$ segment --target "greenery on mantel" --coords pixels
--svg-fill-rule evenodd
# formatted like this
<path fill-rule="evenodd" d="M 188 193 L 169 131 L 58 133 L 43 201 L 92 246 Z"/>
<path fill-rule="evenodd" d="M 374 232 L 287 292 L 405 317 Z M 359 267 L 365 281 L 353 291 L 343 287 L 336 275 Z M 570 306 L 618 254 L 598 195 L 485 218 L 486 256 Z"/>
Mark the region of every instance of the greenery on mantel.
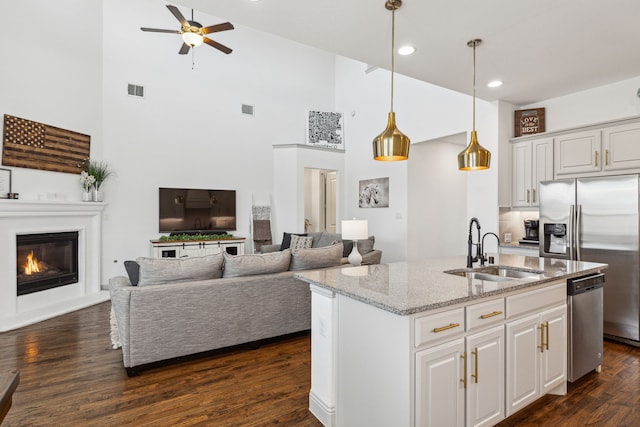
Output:
<path fill-rule="evenodd" d="M 215 234 L 211 235 L 205 234 L 180 234 L 168 236 L 166 235 L 161 236 L 159 240 L 162 241 L 192 241 L 213 240 L 228 239 L 233 238 L 233 235 L 226 233 L 222 234 Z"/>

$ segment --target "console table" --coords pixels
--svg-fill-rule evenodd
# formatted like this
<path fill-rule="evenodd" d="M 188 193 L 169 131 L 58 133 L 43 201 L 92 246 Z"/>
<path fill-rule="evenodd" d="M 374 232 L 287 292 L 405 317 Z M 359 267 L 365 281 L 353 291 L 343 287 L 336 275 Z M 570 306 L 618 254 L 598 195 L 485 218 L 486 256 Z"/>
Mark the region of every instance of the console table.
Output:
<path fill-rule="evenodd" d="M 19 383 L 19 372 L 10 372 L 8 373 L 0 373 L 0 422 L 1 424 L 9 410 L 12 404 L 12 398 L 13 394 L 17 387 Z"/>
<path fill-rule="evenodd" d="M 151 240 L 152 250 L 152 256 L 158 258 L 176 258 L 211 255 L 226 252 L 233 255 L 240 255 L 244 254 L 245 238 L 231 238 L 227 239 L 221 239 L 197 241 L 196 240 L 180 241 L 169 241 Z"/>

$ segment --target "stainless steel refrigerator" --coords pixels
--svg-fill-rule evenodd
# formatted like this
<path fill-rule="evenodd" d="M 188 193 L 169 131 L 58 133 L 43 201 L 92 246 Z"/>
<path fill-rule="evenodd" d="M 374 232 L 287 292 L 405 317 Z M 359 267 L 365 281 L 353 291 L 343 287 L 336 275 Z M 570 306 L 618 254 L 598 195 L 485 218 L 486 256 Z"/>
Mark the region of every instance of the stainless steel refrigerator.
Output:
<path fill-rule="evenodd" d="M 640 331 L 639 200 L 639 174 L 591 178 L 582 178 L 541 182 L 539 195 L 540 207 L 539 233 L 540 239 L 540 256 L 556 258 L 607 263 L 610 267 L 605 271 L 606 281 L 604 288 L 604 335 L 640 347 Z"/>

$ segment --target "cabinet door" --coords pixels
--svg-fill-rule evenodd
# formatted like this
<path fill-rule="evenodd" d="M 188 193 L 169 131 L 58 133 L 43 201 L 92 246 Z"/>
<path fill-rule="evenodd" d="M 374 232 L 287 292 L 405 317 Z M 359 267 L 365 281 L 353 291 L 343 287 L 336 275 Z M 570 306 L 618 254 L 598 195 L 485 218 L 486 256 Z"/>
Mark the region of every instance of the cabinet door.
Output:
<path fill-rule="evenodd" d="M 604 170 L 617 170 L 640 169 L 640 135 L 640 123 L 635 123 L 624 125 L 603 129 Z"/>
<path fill-rule="evenodd" d="M 513 144 L 512 148 L 513 158 L 513 172 L 512 195 L 512 206 L 529 206 L 531 202 L 531 182 L 532 172 L 531 174 L 532 159 L 531 142 L 522 142 Z"/>
<path fill-rule="evenodd" d="M 531 169 L 532 173 L 531 182 L 531 205 L 535 206 L 539 205 L 539 183 L 542 181 L 553 180 L 553 138 L 546 138 L 538 140 L 531 141 L 532 163 Z"/>
<path fill-rule="evenodd" d="M 203 255 L 202 245 L 198 242 L 199 243 L 193 243 L 183 244 L 180 249 L 180 257 L 199 257 Z"/>
<path fill-rule="evenodd" d="M 219 242 L 211 242 L 207 243 L 203 243 L 202 256 L 211 255 L 217 254 L 222 252 L 222 247 Z"/>
<path fill-rule="evenodd" d="M 504 328 L 503 325 L 475 334 L 466 337 L 466 348 L 468 360 L 467 367 L 467 389 L 466 398 L 467 426 L 492 426 L 504 418 L 504 376 L 505 372 L 504 353 Z"/>
<path fill-rule="evenodd" d="M 464 352 L 464 339 L 460 339 L 418 352 L 415 357 L 415 427 L 455 426 L 462 427 L 465 419 L 464 406 L 465 391 L 463 382 Z"/>
<path fill-rule="evenodd" d="M 603 161 L 600 154 L 601 146 L 600 130 L 593 130 L 568 134 L 559 136 L 554 139 L 554 165 L 555 175 L 560 177 L 601 171 Z"/>
<path fill-rule="evenodd" d="M 548 310 L 540 314 L 540 323 L 543 328 L 544 334 L 544 351 L 540 353 L 541 361 L 541 393 L 545 394 L 552 389 L 566 381 L 567 371 L 567 332 L 566 305 Z"/>
<path fill-rule="evenodd" d="M 506 416 L 508 417 L 535 400 L 540 396 L 539 377 L 539 360 L 540 354 L 539 341 L 540 333 L 538 320 L 540 316 L 536 314 L 516 321 L 507 323 L 506 328 Z"/>

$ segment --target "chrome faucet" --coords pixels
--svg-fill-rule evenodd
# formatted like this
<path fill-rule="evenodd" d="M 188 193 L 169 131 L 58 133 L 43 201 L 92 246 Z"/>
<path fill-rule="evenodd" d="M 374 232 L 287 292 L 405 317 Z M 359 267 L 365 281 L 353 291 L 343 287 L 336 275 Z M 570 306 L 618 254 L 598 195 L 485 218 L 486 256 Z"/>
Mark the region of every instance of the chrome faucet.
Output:
<path fill-rule="evenodd" d="M 482 267 L 487 259 L 487 258 L 484 252 L 484 238 L 488 235 L 492 235 L 496 237 L 498 245 L 500 244 L 499 236 L 496 234 L 492 232 L 487 232 L 482 236 L 480 248 L 481 254 L 479 258 L 480 260 L 480 264 Z M 488 257 L 491 258 L 493 257 Z"/>
<path fill-rule="evenodd" d="M 475 262 L 482 258 L 481 227 L 479 222 L 477 218 L 472 217 L 469 224 L 468 243 L 467 264 L 467 268 L 473 268 L 473 262 Z M 472 228 L 474 223 L 476 224 L 478 239 L 478 243 L 473 243 Z M 472 248 L 475 244 L 476 248 L 476 255 L 474 258 L 472 255 Z"/>

